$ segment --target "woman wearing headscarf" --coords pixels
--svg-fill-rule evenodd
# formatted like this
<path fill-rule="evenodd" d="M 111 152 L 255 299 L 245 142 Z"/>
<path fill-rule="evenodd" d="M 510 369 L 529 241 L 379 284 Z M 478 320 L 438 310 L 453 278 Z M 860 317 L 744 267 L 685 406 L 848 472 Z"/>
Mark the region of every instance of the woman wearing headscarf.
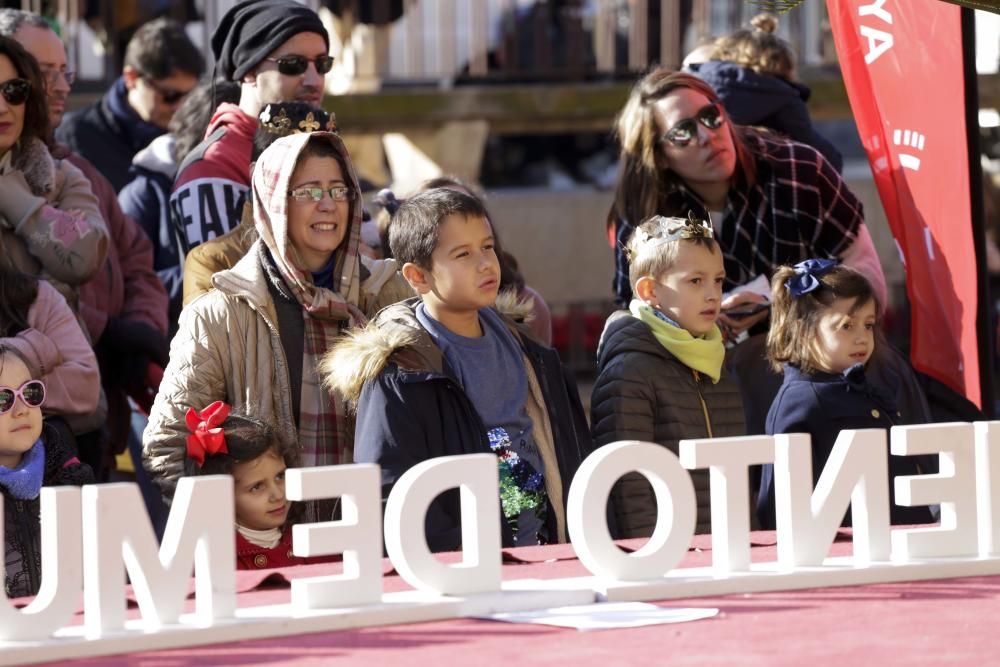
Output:
<path fill-rule="evenodd" d="M 264 151 L 254 168 L 251 193 L 255 228 L 259 237 L 234 267 L 213 276 L 214 288 L 185 307 L 144 438 L 144 464 L 169 498 L 183 469 L 188 431 L 184 415 L 190 407 L 201 410 L 219 399 L 276 427 L 282 438 L 298 442 L 298 464 L 307 467 L 352 462 L 353 426 L 341 400 L 323 388 L 315 366 L 343 330 L 364 324 L 371 315 L 404 293 L 394 260 L 361 263 L 358 251 L 362 215 L 359 185 L 348 153 L 338 135 L 326 131 L 284 136 Z M 328 520 L 330 516 L 309 517 Z"/>

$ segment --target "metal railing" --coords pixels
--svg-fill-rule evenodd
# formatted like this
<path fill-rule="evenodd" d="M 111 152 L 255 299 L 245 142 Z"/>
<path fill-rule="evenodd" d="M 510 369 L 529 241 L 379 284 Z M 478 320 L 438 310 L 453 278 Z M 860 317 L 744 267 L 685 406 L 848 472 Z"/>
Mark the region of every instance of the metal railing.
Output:
<path fill-rule="evenodd" d="M 571 82 L 632 77 L 655 61 L 678 66 L 685 52 L 710 38 L 744 25 L 760 8 L 742 0 L 429 0 L 311 0 L 304 3 L 319 11 L 331 33 L 331 51 L 338 61 L 332 79 L 339 92 L 378 90 L 384 86 L 433 85 L 446 88 L 454 83 Z M 83 88 L 103 88 L 119 74 L 126 40 L 142 21 L 166 13 L 186 23 L 190 34 L 211 63 L 210 37 L 222 15 L 236 0 L 98 0 L 90 4 L 75 0 L 22 0 L 23 9 L 48 12 L 62 28 L 72 66 L 78 70 Z M 780 34 L 790 42 L 805 66 L 835 63 L 824 1 L 814 0 L 782 16 Z"/>

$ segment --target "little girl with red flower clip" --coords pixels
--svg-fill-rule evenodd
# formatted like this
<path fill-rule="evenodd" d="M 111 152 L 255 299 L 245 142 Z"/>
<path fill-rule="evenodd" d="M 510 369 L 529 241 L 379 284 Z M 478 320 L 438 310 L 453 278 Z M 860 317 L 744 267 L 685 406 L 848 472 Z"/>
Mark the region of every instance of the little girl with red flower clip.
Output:
<path fill-rule="evenodd" d="M 274 429 L 258 419 L 232 412 L 231 406 L 218 400 L 199 412 L 190 407 L 185 419 L 191 434 L 187 437 L 187 466 L 190 473 L 201 475 L 216 474 L 231 474 L 234 480 L 236 527 L 237 569 L 257 569 L 283 567 L 331 560 L 327 558 L 301 558 L 293 555 L 289 517 L 290 504 L 285 495 L 285 470 L 291 462 L 291 448 L 284 446 Z"/>

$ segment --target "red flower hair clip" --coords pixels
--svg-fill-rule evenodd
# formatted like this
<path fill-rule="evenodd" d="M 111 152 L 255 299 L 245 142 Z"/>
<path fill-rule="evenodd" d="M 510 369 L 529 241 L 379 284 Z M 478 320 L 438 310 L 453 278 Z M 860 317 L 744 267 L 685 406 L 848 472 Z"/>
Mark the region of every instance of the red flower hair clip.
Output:
<path fill-rule="evenodd" d="M 203 466 L 206 456 L 228 453 L 224 432 L 221 426 L 230 413 L 232 407 L 221 401 L 215 401 L 199 413 L 193 408 L 189 408 L 186 414 L 186 424 L 191 433 L 187 438 L 187 456 L 196 462 L 199 467 Z"/>

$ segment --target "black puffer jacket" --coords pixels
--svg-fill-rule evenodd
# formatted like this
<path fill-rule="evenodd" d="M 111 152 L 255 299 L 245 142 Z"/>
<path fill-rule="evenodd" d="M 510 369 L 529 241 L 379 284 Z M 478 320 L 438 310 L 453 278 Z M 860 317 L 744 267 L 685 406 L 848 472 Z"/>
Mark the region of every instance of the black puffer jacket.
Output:
<path fill-rule="evenodd" d="M 593 391 L 591 406 L 592 434 L 596 447 L 623 440 L 638 440 L 661 444 L 677 454 L 680 439 L 745 435 L 743 410 L 739 392 L 734 382 L 724 374 L 717 384 L 686 366 L 660 344 L 649 327 L 625 310 L 613 314 L 607 322 L 598 351 L 598 377 Z M 612 500 L 620 538 L 651 536 L 656 520 L 656 505 L 651 485 L 638 473 L 625 476 L 612 491 Z M 710 533 L 709 470 L 691 470 L 697 500 L 697 533 Z"/>
<path fill-rule="evenodd" d="M 40 498 L 25 500 L 15 499 L 0 487 L 3 494 L 5 551 L 5 590 L 9 599 L 37 594 L 41 583 Z M 43 428 L 43 438 L 45 449 L 45 466 L 42 486 L 79 486 L 96 482 L 91 468 L 79 461 L 73 448 L 64 442 L 54 428 L 47 425 Z"/>

